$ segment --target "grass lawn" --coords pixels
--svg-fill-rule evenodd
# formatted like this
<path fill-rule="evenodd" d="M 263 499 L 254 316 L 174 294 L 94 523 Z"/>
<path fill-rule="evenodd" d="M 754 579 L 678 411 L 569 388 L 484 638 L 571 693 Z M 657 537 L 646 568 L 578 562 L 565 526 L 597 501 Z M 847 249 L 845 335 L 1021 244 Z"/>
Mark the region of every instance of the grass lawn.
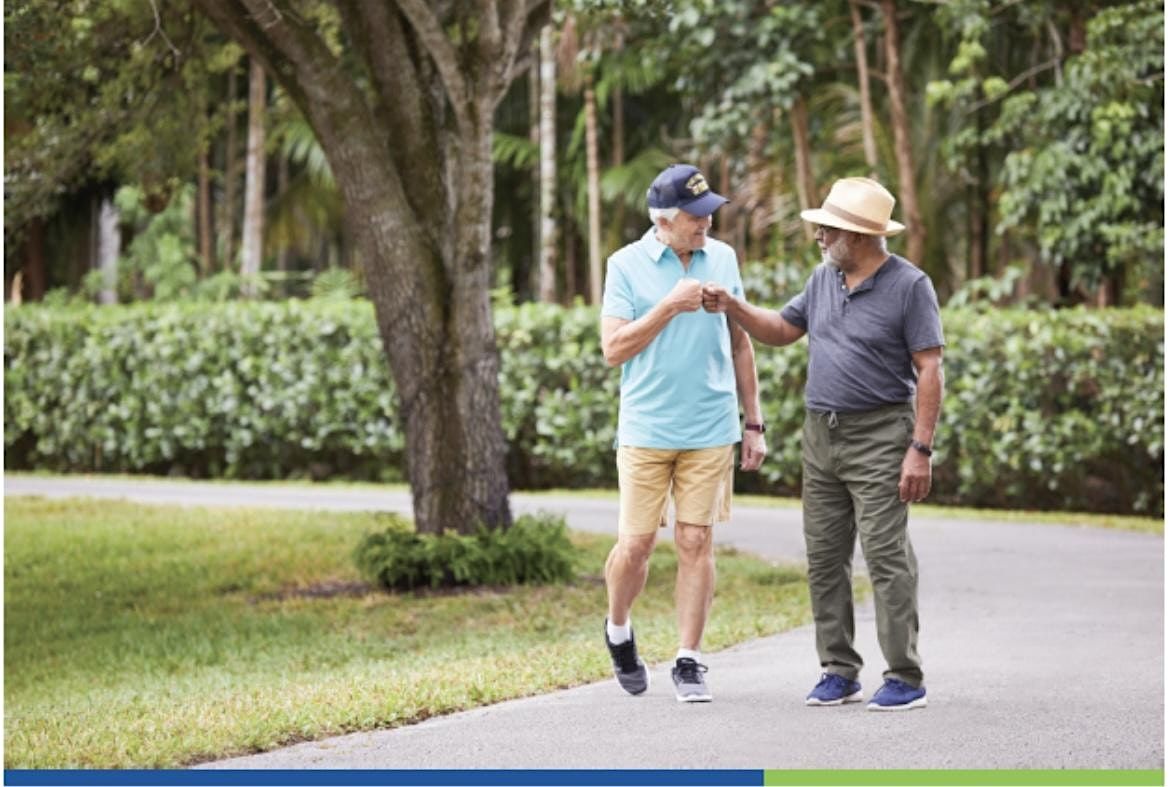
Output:
<path fill-rule="evenodd" d="M 363 588 L 349 556 L 362 534 L 381 527 L 378 515 L 239 509 L 198 509 L 88 500 L 47 500 L 17 497 L 5 499 L 5 768 L 173 767 L 345 732 L 401 725 L 452 711 L 605 678 L 611 671 L 600 637 L 605 595 L 600 570 L 613 538 L 573 534 L 579 553 L 578 579 L 570 585 L 436 594 L 386 594 Z M 704 644 L 711 651 L 811 621 L 803 571 L 728 550 L 720 553 L 717 596 Z M 652 558 L 649 582 L 635 612 L 640 649 L 649 662 L 665 661 L 676 649 L 672 592 L 676 562 L 672 546 L 663 543 Z"/>

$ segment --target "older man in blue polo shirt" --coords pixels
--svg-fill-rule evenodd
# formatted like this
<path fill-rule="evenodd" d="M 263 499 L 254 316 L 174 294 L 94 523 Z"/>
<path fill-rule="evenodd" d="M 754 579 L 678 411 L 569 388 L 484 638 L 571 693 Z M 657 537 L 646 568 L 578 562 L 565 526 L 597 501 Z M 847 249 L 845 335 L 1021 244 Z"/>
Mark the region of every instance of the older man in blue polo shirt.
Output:
<path fill-rule="evenodd" d="M 739 295 L 715 283 L 704 287 L 704 308 L 725 313 L 763 343 L 784 346 L 808 334 L 808 376 L 805 393 L 802 496 L 809 582 L 822 677 L 804 701 L 811 706 L 834 706 L 861 700 L 861 657 L 853 647 L 854 623 L 851 580 L 852 557 L 858 536 L 873 585 L 879 643 L 887 663 L 883 684 L 867 704 L 869 710 L 894 711 L 925 707 L 926 693 L 918 648 L 917 563 L 908 532 L 908 504 L 924 500 L 931 487 L 930 447 L 939 415 L 943 390 L 942 351 L 944 343 L 936 293 L 928 276 L 910 261 L 886 251 L 885 237 L 900 233 L 904 225 L 890 219 L 895 199 L 881 184 L 867 178 L 846 178 L 835 182 L 821 208 L 801 212 L 802 219 L 817 225 L 815 236 L 824 258 L 804 287 L 779 313 L 747 304 Z"/>
<path fill-rule="evenodd" d="M 708 236 L 712 213 L 729 200 L 713 192 L 693 165 L 675 164 L 661 172 L 647 191 L 651 229 L 609 258 L 602 313 L 602 347 L 607 364 L 622 367 L 617 453 L 620 496 L 619 535 L 605 565 L 608 600 L 606 639 L 618 683 L 630 694 L 640 694 L 648 688 L 648 672 L 637 652 L 629 611 L 644 586 L 658 528 L 666 524 L 668 499 L 673 493 L 678 564 L 676 599 L 680 645 L 671 674 L 679 702 L 711 701 L 699 648 L 716 585 L 712 525 L 730 518 L 735 443 L 742 441 L 741 468 L 757 470 L 766 453 L 753 348 L 748 335 L 723 315 L 701 310 L 701 282 L 716 282 L 739 296 L 744 293 L 733 248 Z M 741 436 L 740 405 L 746 418 Z"/>

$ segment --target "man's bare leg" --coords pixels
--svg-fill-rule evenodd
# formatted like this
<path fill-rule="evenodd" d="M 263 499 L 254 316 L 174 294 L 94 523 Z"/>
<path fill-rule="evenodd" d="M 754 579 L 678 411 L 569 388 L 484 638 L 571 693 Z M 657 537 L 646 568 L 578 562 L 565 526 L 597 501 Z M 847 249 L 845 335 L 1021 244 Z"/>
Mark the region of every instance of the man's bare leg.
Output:
<path fill-rule="evenodd" d="M 633 603 L 644 587 L 647 579 L 649 558 L 653 550 L 657 534 L 652 533 L 644 535 L 632 535 L 620 534 L 617 542 L 608 556 L 605 567 L 605 574 L 608 597 L 608 613 L 610 623 L 620 626 L 627 623 Z"/>
<path fill-rule="evenodd" d="M 675 525 L 675 538 L 678 562 L 675 594 L 680 643 L 680 648 L 698 652 L 712 601 L 715 585 L 716 573 L 711 526 L 689 524 L 680 522 Z"/>

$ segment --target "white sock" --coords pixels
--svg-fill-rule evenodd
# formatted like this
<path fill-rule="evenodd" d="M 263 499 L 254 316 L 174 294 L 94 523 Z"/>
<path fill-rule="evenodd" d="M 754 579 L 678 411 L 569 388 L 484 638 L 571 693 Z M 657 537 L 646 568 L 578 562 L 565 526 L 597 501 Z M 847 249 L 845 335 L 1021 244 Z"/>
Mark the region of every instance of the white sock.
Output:
<path fill-rule="evenodd" d="M 686 658 L 690 658 L 698 662 L 701 660 L 701 652 L 697 650 L 691 650 L 680 648 L 676 655 L 676 659 Z"/>
<path fill-rule="evenodd" d="M 632 639 L 632 632 L 629 619 L 626 624 L 618 626 L 614 624 L 607 619 L 606 624 L 607 637 L 612 644 L 616 645 L 624 643 Z"/>

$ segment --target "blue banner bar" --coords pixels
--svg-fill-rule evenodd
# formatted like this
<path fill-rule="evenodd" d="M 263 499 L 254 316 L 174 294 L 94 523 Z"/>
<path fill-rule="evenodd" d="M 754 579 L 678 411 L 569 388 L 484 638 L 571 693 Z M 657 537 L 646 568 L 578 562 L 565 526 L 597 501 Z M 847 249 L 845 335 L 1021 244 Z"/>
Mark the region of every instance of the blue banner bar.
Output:
<path fill-rule="evenodd" d="M 161 787 L 231 787 L 253 785 L 283 785 L 287 787 L 362 787 L 380 785 L 399 787 L 491 787 L 497 785 L 568 787 L 636 787 L 762 787 L 765 778 L 762 770 L 490 770 L 252 770 L 35 770 L 13 769 L 4 771 L 4 783 L 16 787 L 72 787 L 76 785 L 94 785 L 100 787 L 157 785 Z"/>

